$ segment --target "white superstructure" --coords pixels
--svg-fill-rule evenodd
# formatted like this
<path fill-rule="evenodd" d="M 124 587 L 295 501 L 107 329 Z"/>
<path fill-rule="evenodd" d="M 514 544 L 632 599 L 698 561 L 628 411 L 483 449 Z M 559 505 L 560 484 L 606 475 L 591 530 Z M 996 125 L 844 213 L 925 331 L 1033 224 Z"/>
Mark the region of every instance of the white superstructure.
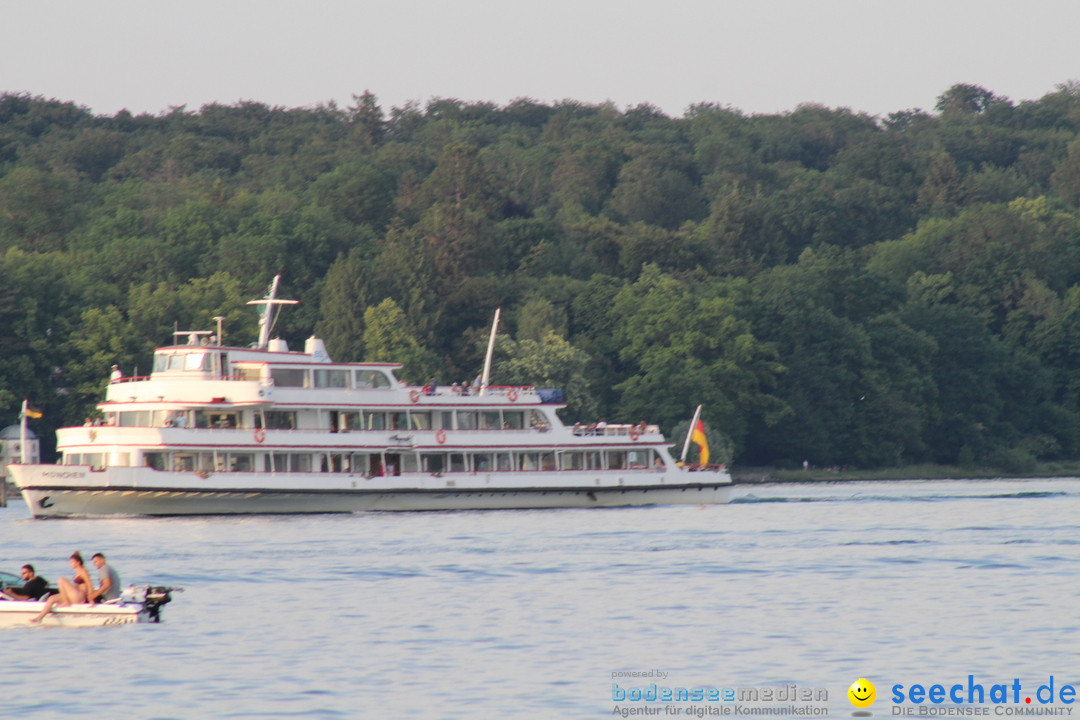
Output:
<path fill-rule="evenodd" d="M 563 426 L 555 412 L 562 404 L 560 393 L 525 387 L 486 387 L 482 394 L 472 387 L 405 387 L 394 375 L 397 363 L 332 363 L 320 339 L 310 338 L 303 352 L 290 352 L 283 341 L 269 339 L 270 313 L 279 303 L 270 291 L 256 348 L 223 347 L 209 333 L 187 332 L 188 342 L 156 349 L 150 376 L 114 378 L 99 409 L 102 423 L 58 430 L 59 465 L 10 465 L 10 470 L 34 516 L 181 515 L 185 514 L 276 513 L 610 506 L 726 502 L 731 478 L 722 467 L 684 468 L 674 462 L 656 425 Z"/>

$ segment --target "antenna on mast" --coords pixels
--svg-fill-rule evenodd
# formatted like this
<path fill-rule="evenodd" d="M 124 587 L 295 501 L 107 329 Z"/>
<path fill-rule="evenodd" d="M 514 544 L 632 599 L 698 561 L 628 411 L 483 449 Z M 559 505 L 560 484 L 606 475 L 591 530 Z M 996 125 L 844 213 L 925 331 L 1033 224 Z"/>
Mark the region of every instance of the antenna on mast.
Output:
<path fill-rule="evenodd" d="M 276 295 L 280 279 L 280 273 L 274 277 L 266 296 L 262 299 L 249 301 L 247 305 L 265 305 L 259 321 L 259 337 L 255 349 L 264 350 L 268 347 L 270 333 L 276 317 L 272 306 L 279 305 L 292 305 L 299 304 L 297 300 L 276 299 Z"/>

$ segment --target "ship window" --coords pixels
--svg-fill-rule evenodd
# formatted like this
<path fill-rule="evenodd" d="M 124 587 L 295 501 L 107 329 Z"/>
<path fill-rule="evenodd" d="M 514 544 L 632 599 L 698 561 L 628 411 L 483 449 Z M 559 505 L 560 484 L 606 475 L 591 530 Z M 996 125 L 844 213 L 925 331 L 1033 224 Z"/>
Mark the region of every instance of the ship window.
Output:
<path fill-rule="evenodd" d="M 355 387 L 359 389 L 372 389 L 387 388 L 391 386 L 389 379 L 385 374 L 379 371 L 369 370 L 357 370 L 355 373 Z"/>
<path fill-rule="evenodd" d="M 498 471 L 509 471 L 513 469 L 512 460 L 512 456 L 508 453 L 496 453 L 496 465 Z"/>
<path fill-rule="evenodd" d="M 285 453 L 275 453 L 266 455 L 265 465 L 268 472 L 284 472 L 288 471 L 288 461 L 289 455 Z"/>
<path fill-rule="evenodd" d="M 65 459 L 64 464 L 69 465 L 77 465 L 81 464 L 82 460 L 81 454 L 77 453 L 65 453 Z"/>
<path fill-rule="evenodd" d="M 472 459 L 473 461 L 473 469 L 477 472 L 488 472 L 492 467 L 492 454 L 475 454 Z"/>
<path fill-rule="evenodd" d="M 545 452 L 540 454 L 540 466 L 543 471 L 552 471 L 556 469 L 554 452 Z"/>
<path fill-rule="evenodd" d="M 522 429 L 524 426 L 524 413 L 521 411 L 503 411 L 503 420 L 507 429 Z"/>
<path fill-rule="evenodd" d="M 386 429 L 386 414 L 382 412 L 364 411 L 364 425 L 370 430 L 381 430 Z"/>
<path fill-rule="evenodd" d="M 261 380 L 261 371 L 259 368 L 243 367 L 243 368 L 234 368 L 234 375 L 238 378 L 245 380 Z"/>
<path fill-rule="evenodd" d="M 462 472 L 466 471 L 465 455 L 461 453 L 451 453 L 449 456 L 449 468 L 450 472 Z"/>
<path fill-rule="evenodd" d="M 539 453 L 521 453 L 521 470 L 526 471 L 533 471 L 539 469 Z"/>
<path fill-rule="evenodd" d="M 237 453 L 229 455 L 229 470 L 235 472 L 251 472 L 254 468 L 254 458 L 253 454 L 247 453 Z"/>
<path fill-rule="evenodd" d="M 465 430 L 473 430 L 477 429 L 477 413 L 474 411 L 458 411 L 457 415 L 458 423 L 458 429 Z"/>
<path fill-rule="evenodd" d="M 485 411 L 481 412 L 481 428 L 487 430 L 501 429 L 500 414 L 499 410 L 494 411 Z"/>
<path fill-rule="evenodd" d="M 311 472 L 311 456 L 308 454 L 292 454 L 290 457 L 291 471 L 296 472 Z"/>
<path fill-rule="evenodd" d="M 627 452 L 627 466 L 630 468 L 647 468 L 649 465 L 649 458 L 650 450 L 631 450 Z"/>
<path fill-rule="evenodd" d="M 579 452 L 567 452 L 562 455 L 562 469 L 567 470 L 579 470 L 583 468 L 583 455 Z"/>
<path fill-rule="evenodd" d="M 361 418 L 361 414 L 358 412 L 342 412 L 339 417 L 340 429 L 343 430 L 362 430 L 363 428 Z"/>
<path fill-rule="evenodd" d="M 410 413 L 411 428 L 415 430 L 427 430 L 431 429 L 431 412 L 419 412 L 415 411 Z"/>
<path fill-rule="evenodd" d="M 421 462 L 421 468 L 424 472 L 437 473 L 443 472 L 445 465 L 445 456 L 442 454 L 423 454 L 420 456 Z"/>
<path fill-rule="evenodd" d="M 608 469 L 622 469 L 626 467 L 626 453 L 622 451 L 606 451 Z"/>
<path fill-rule="evenodd" d="M 334 370 L 316 369 L 314 373 L 315 387 L 320 388 L 348 388 L 348 370 Z"/>
<path fill-rule="evenodd" d="M 118 413 L 119 417 L 119 425 L 125 427 L 151 427 L 151 415 L 150 411 L 132 411 L 130 412 L 122 412 Z"/>
<path fill-rule="evenodd" d="M 266 411 L 264 415 L 267 429 L 296 429 L 296 411 Z"/>
<path fill-rule="evenodd" d="M 600 451 L 586 451 L 584 454 L 585 464 L 585 468 L 589 470 L 595 470 L 603 468 L 600 461 Z"/>
<path fill-rule="evenodd" d="M 279 368 L 271 368 L 271 375 L 274 385 L 281 387 L 309 387 L 308 372 L 303 369 Z"/>
<path fill-rule="evenodd" d="M 388 414 L 390 422 L 390 429 L 395 430 L 408 429 L 407 418 L 407 412 L 390 412 Z"/>
<path fill-rule="evenodd" d="M 163 471 L 166 469 L 166 454 L 159 452 L 148 452 L 144 454 L 144 462 L 146 466 L 154 470 Z"/>
<path fill-rule="evenodd" d="M 188 353 L 184 355 L 184 370 L 189 371 L 210 371 L 210 353 Z"/>
<path fill-rule="evenodd" d="M 439 427 L 443 429 L 453 429 L 453 411 L 442 411 L 436 416 L 440 419 L 440 423 Z"/>
<path fill-rule="evenodd" d="M 168 356 L 164 354 L 155 354 L 154 358 L 153 371 L 157 372 L 166 370 L 168 366 Z"/>
<path fill-rule="evenodd" d="M 183 366 L 183 354 L 174 354 L 169 356 L 168 365 L 168 370 L 181 370 Z"/>
<path fill-rule="evenodd" d="M 414 453 L 406 453 L 401 456 L 401 472 L 412 472 L 414 473 L 419 471 L 419 458 Z"/>
<path fill-rule="evenodd" d="M 177 453 L 173 455 L 173 469 L 176 471 L 194 471 L 194 456 L 190 454 L 185 454 Z"/>

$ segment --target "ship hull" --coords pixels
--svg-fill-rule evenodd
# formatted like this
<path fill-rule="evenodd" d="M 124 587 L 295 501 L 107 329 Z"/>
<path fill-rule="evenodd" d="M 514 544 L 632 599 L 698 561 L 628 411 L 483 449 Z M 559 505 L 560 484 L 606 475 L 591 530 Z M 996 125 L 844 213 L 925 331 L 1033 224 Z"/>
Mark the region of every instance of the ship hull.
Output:
<path fill-rule="evenodd" d="M 299 482 L 287 475 L 276 476 L 272 485 L 256 475 L 231 478 L 200 486 L 191 482 L 192 474 L 137 472 L 87 472 L 55 466 L 12 466 L 12 471 L 29 509 L 35 517 L 81 517 L 246 514 L 330 513 L 369 511 L 420 511 L 610 507 L 679 504 L 714 504 L 727 502 L 731 483 L 726 473 L 662 473 L 644 477 L 580 478 L 557 485 L 536 483 L 539 478 L 502 476 L 496 474 L 450 479 L 425 475 L 410 487 L 396 478 L 331 477 L 316 485 L 308 475 Z M 70 479 L 87 478 L 88 482 L 73 484 Z M 49 475 L 77 475 L 49 479 Z"/>

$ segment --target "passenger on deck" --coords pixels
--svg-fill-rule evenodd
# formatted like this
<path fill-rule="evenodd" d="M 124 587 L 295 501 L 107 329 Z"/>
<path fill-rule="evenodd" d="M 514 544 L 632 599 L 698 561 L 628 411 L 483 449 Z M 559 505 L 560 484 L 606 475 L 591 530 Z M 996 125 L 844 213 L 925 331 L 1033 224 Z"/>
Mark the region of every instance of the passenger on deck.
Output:
<path fill-rule="evenodd" d="M 59 592 L 49 597 L 42 611 L 30 622 L 39 623 L 56 605 L 65 606 L 88 602 L 88 592 L 93 587 L 93 583 L 88 572 L 85 568 L 83 558 L 77 550 L 70 556 L 69 561 L 74 572 L 72 582 L 62 576 L 58 582 Z"/>
<path fill-rule="evenodd" d="M 0 591 L 4 595 L 15 600 L 38 600 L 48 592 L 48 584 L 46 579 L 36 575 L 33 565 L 27 564 L 21 567 L 20 575 L 24 583 L 22 586 Z"/>
<path fill-rule="evenodd" d="M 113 383 L 120 382 L 123 376 L 121 371 L 118 366 L 119 365 L 113 364 L 111 368 L 110 382 Z"/>

